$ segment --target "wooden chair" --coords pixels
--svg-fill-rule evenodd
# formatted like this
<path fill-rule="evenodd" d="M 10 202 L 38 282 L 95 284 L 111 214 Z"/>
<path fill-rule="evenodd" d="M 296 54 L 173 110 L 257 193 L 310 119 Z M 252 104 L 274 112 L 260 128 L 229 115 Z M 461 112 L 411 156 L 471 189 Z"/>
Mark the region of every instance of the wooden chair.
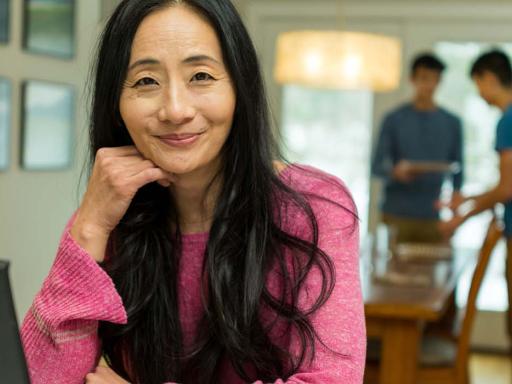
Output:
<path fill-rule="evenodd" d="M 461 316 L 459 331 L 452 337 L 428 336 L 423 337 L 419 360 L 417 384 L 470 384 L 468 366 L 470 338 L 476 312 L 476 304 L 478 293 L 484 277 L 492 252 L 502 235 L 502 226 L 494 218 L 490 224 L 482 246 L 479 253 L 477 263 L 472 278 L 466 307 Z M 378 383 L 378 360 L 380 347 L 377 342 L 370 341 L 368 347 L 367 367 L 365 375 L 365 383 Z"/>

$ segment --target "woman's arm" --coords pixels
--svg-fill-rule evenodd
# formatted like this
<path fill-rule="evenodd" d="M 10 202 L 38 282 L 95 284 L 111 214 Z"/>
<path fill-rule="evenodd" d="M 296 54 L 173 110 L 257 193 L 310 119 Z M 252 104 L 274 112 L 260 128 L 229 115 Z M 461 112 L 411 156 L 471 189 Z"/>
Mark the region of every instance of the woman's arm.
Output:
<path fill-rule="evenodd" d="M 170 175 L 142 156 L 134 146 L 102 148 L 97 151 L 91 176 L 78 213 L 70 220 L 62 237 L 55 262 L 24 321 L 21 333 L 33 383 L 66 384 L 83 383 L 85 375 L 94 369 L 98 360 L 100 345 L 97 334 L 98 321 L 107 321 L 115 323 L 127 323 L 126 315 L 122 301 L 110 278 L 96 263 L 103 261 L 108 238 L 125 213 L 137 191 L 146 184 L 156 182 L 167 187 L 172 179 Z"/>
<path fill-rule="evenodd" d="M 21 335 L 30 374 L 32 384 L 82 384 L 86 375 L 96 367 L 101 347 L 97 332 L 99 320 L 124 324 L 127 320 L 122 301 L 115 288 L 111 279 L 86 251 L 79 246 L 69 233 L 69 229 L 74 219 L 74 216 L 68 224 L 61 239 L 55 261 L 22 324 Z"/>

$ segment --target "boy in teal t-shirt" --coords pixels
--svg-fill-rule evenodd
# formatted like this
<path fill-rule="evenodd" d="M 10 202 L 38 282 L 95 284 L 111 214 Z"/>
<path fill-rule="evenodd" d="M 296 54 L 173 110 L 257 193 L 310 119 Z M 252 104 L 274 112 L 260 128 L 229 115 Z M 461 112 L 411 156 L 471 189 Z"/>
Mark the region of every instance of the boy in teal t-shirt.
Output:
<path fill-rule="evenodd" d="M 455 214 L 452 220 L 441 224 L 441 230 L 447 237 L 451 236 L 457 227 L 470 217 L 488 209 L 492 209 L 496 204 L 501 203 L 505 206 L 504 220 L 505 224 L 505 235 L 507 239 L 507 249 L 506 276 L 508 291 L 509 309 L 507 319 L 509 334 L 512 338 L 512 67 L 509 59 L 502 51 L 494 50 L 481 55 L 474 63 L 471 70 L 471 76 L 478 88 L 481 97 L 491 105 L 498 107 L 503 113 L 497 127 L 495 147 L 499 154 L 499 160 L 500 180 L 494 188 L 478 196 L 466 197 L 459 202 L 472 201 L 469 211 L 459 212 L 459 204 L 451 206 Z"/>
<path fill-rule="evenodd" d="M 499 122 L 497 128 L 495 149 L 500 155 L 507 151 L 512 151 L 512 104 L 507 108 Z M 505 234 L 507 238 L 512 238 L 512 200 L 504 202 L 505 208 L 504 214 Z"/>

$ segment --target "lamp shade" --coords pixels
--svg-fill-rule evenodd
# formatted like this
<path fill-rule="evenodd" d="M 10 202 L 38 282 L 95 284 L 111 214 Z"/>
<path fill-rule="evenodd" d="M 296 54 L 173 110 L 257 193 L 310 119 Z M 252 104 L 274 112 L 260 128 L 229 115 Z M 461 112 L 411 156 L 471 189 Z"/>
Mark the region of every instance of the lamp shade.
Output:
<path fill-rule="evenodd" d="M 296 84 L 314 87 L 352 90 L 367 89 L 379 92 L 389 91 L 397 88 L 400 82 L 401 60 L 401 45 L 398 39 L 379 35 L 355 32 L 335 31 L 294 31 L 281 34 L 278 38 L 274 75 L 277 82 L 281 84 Z"/>

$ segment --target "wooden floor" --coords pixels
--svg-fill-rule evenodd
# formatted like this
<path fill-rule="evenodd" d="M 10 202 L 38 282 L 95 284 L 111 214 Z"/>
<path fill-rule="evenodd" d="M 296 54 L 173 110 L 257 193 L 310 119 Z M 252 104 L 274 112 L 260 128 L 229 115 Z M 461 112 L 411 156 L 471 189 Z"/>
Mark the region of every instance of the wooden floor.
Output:
<path fill-rule="evenodd" d="M 470 361 L 471 384 L 512 384 L 512 356 L 484 354 L 472 354 Z"/>

